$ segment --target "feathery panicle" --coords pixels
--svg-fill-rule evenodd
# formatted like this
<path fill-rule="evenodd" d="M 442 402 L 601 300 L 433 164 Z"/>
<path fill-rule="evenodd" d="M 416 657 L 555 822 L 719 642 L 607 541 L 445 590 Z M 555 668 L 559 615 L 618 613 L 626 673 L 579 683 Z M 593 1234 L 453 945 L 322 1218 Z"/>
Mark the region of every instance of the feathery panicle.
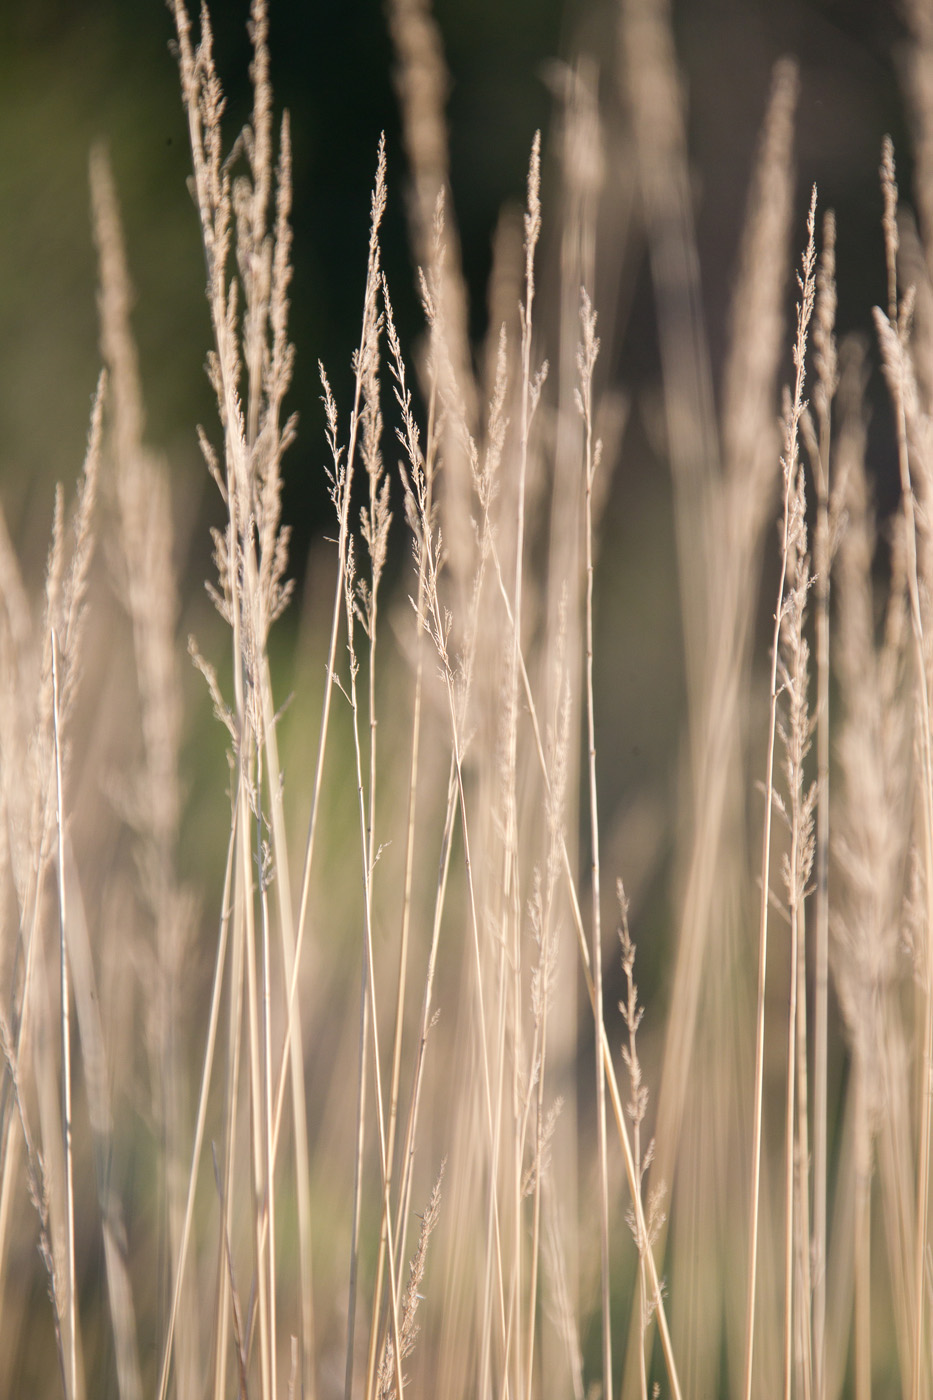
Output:
<path fill-rule="evenodd" d="M 648 1089 L 644 1084 L 636 1037 L 645 1011 L 638 1001 L 638 989 L 634 979 L 635 946 L 630 935 L 627 900 L 622 880 L 618 878 L 616 889 L 620 919 L 618 929 L 627 996 L 618 1005 L 629 1036 L 622 1048 L 622 1058 L 628 1071 L 631 1096 L 627 1109 L 632 1125 L 632 1142 L 638 1193 L 642 1196 L 644 1179 L 654 1157 L 654 1142 L 642 1143 L 642 1130 L 647 1113 Z M 639 1381 L 642 1400 L 647 1400 L 647 1330 L 656 1305 L 648 1287 L 645 1259 L 646 1251 L 654 1246 L 664 1225 L 662 1203 L 665 1187 L 661 1181 L 653 1186 L 641 1213 L 630 1207 L 625 1216 L 634 1238 L 639 1260 Z"/>
<path fill-rule="evenodd" d="M 428 1245 L 439 1216 L 444 1164 L 443 1164 L 423 1215 L 417 1248 L 410 1262 L 408 1280 L 401 1306 L 399 1348 L 402 1359 L 409 1356 L 414 1348 L 418 1330 L 416 1318 L 426 1264 Z M 388 1338 L 378 1372 L 376 1394 L 379 1400 L 394 1400 L 397 1394 L 397 1369 L 392 1338 Z"/>

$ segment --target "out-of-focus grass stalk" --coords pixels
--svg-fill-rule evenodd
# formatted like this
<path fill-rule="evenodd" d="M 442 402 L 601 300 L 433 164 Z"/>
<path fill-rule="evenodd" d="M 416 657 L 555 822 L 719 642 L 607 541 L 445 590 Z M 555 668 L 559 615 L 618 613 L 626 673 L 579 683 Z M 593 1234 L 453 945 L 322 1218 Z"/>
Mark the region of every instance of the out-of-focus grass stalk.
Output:
<path fill-rule="evenodd" d="M 65 881 L 64 808 L 62 786 L 62 762 L 60 729 L 59 646 L 54 626 L 51 630 L 51 661 L 53 696 L 52 715 L 55 771 L 59 936 L 62 1126 L 65 1171 L 64 1196 L 67 1324 L 66 1335 L 67 1365 L 67 1400 L 78 1400 L 77 1334 L 78 1325 L 75 1256 L 74 1171 L 72 1097 L 71 992 L 66 938 L 67 918 Z"/>

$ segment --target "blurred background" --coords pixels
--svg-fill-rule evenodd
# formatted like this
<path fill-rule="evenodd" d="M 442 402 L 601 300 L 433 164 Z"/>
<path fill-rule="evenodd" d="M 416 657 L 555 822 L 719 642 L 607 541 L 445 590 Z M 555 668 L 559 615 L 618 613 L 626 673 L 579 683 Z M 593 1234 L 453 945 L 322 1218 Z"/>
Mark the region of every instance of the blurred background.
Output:
<path fill-rule="evenodd" d="M 208 327 L 197 225 L 185 182 L 191 165 L 170 44 L 172 19 L 162 0 L 38 0 L 1 7 L 0 38 L 0 461 L 4 507 L 27 557 L 42 570 L 53 480 L 77 475 L 97 368 L 94 264 L 87 183 L 88 149 L 101 140 L 110 150 L 125 220 L 151 441 L 166 453 L 182 490 L 201 510 L 207 479 L 200 469 L 192 425 L 213 413 L 203 369 Z M 902 190 L 908 190 L 910 157 L 897 78 L 905 37 L 895 4 L 860 0 L 673 0 L 673 17 L 686 87 L 707 324 L 714 355 L 721 350 L 749 170 L 774 60 L 788 52 L 802 65 L 798 141 L 800 227 L 811 182 L 838 214 L 842 330 L 863 326 L 884 289 L 876 171 L 882 134 L 894 136 Z M 393 60 L 382 6 L 374 0 L 332 4 L 271 0 L 272 71 L 277 103 L 291 112 L 295 163 L 295 269 L 291 331 L 298 350 L 292 405 L 300 414 L 299 439 L 286 464 L 287 504 L 298 570 L 327 513 L 321 479 L 322 431 L 316 365 L 322 358 L 343 404 L 362 297 L 370 191 L 380 130 L 387 134 L 390 190 L 384 257 L 404 332 L 419 326 L 405 226 L 405 165 L 393 88 Z M 601 101 L 609 112 L 617 105 L 614 5 L 599 0 L 436 0 L 450 76 L 449 117 L 453 190 L 477 340 L 484 333 L 492 235 L 503 202 L 521 202 L 532 134 L 540 126 L 548 153 L 557 62 L 587 51 L 601 63 Z M 616 347 L 611 373 L 636 389 L 658 376 L 643 250 L 609 234 L 599 256 L 619 305 L 606 305 L 593 289 L 603 332 Z M 213 15 L 219 68 L 228 94 L 231 137 L 247 113 L 247 0 L 224 0 Z M 193 570 L 200 571 L 203 541 L 192 536 Z M 609 168 L 607 189 L 625 176 Z"/>

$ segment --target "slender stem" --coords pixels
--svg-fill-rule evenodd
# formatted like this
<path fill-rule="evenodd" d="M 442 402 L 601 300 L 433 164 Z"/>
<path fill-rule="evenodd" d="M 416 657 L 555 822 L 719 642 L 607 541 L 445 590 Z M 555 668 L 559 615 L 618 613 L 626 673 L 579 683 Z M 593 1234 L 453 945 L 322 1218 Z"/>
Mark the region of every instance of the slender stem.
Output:
<path fill-rule="evenodd" d="M 757 1274 L 759 1200 L 760 1188 L 766 981 L 768 934 L 768 907 L 769 897 L 774 755 L 776 734 L 778 687 L 777 679 L 781 610 L 786 576 L 790 481 L 789 475 L 785 485 L 784 533 L 778 594 L 779 603 L 776 611 L 772 641 L 769 723 L 766 756 L 765 812 L 762 840 L 760 908 L 754 1104 L 753 1111 L 753 1147 L 747 1284 L 746 1345 L 743 1395 L 749 1400 L 751 1395 L 754 1339 L 754 1321 Z"/>
<path fill-rule="evenodd" d="M 796 1138 L 794 1117 L 796 1076 L 797 994 L 798 981 L 797 966 L 799 926 L 796 902 L 792 902 L 791 914 L 790 985 L 788 1016 L 787 1053 L 787 1077 L 785 1107 L 784 1238 L 785 1253 L 784 1304 L 784 1400 L 790 1400 L 793 1372 L 794 1237 L 794 1150 Z M 791 835 L 791 881 L 796 878 L 796 830 Z"/>
<path fill-rule="evenodd" d="M 454 761 L 452 756 L 448 781 L 448 797 L 442 839 L 431 941 L 424 986 L 421 1020 L 411 1100 L 403 1150 L 403 1169 L 399 1195 L 400 1203 L 397 1218 L 402 1221 L 409 1217 L 413 1162 L 426 1050 L 431 1014 L 434 977 L 443 911 L 445 906 L 451 856 L 451 840 L 457 808 L 458 791 Z M 402 1260 L 399 1255 L 396 1262 L 397 1271 L 401 1274 Z M 403 1232 L 399 1230 L 399 1242 L 401 1246 Z"/>
<path fill-rule="evenodd" d="M 237 862 L 236 881 L 244 919 L 245 963 L 247 975 L 247 1010 L 251 1170 L 253 1202 L 252 1220 L 258 1303 L 260 1369 L 262 1400 L 269 1396 L 271 1387 L 270 1352 L 271 1344 L 268 1286 L 263 1229 L 266 1190 L 262 1120 L 261 1012 L 259 1004 L 260 989 L 257 983 L 256 926 L 247 774 L 244 767 L 245 759 L 241 751 L 239 785 L 240 795 L 237 831 Z"/>
<path fill-rule="evenodd" d="M 585 542 L 586 564 L 586 706 L 591 855 L 592 924 L 592 960 L 595 990 L 596 1072 L 596 1099 L 598 1130 L 602 1321 L 603 1394 L 607 1398 L 613 1395 L 612 1368 L 612 1336 L 610 1294 L 609 1205 L 605 1070 L 599 1044 L 604 1022 L 603 1004 L 599 832 L 595 734 L 593 604 L 594 582 L 593 525 L 592 489 L 595 469 L 591 406 L 591 376 L 585 379 L 582 390 L 585 407 Z"/>
<path fill-rule="evenodd" d="M 276 1276 L 274 1165 L 275 1149 L 273 1130 L 271 1011 L 271 988 L 270 925 L 268 891 L 264 866 L 261 810 L 256 815 L 256 856 L 260 894 L 261 925 L 262 1027 L 261 1063 L 262 1067 L 262 1140 L 264 1159 L 263 1163 L 267 1228 L 265 1234 L 268 1287 L 269 1326 L 271 1342 L 270 1353 L 270 1400 L 275 1400 L 278 1395 L 277 1377 Z M 261 793 L 261 745 L 257 745 L 257 793 Z"/>
<path fill-rule="evenodd" d="M 68 1400 L 77 1400 L 77 1315 L 75 1253 L 74 1182 L 71 1077 L 70 984 L 66 943 L 66 887 L 65 883 L 62 772 L 59 700 L 58 643 L 54 628 L 51 628 L 51 645 L 53 693 L 53 731 L 55 756 L 60 953 L 60 975 L 62 1066 L 62 1124 L 65 1166 L 66 1280 L 68 1315 L 67 1335 L 68 1357 Z"/>
<path fill-rule="evenodd" d="M 362 1201 L 362 1183 L 367 1092 L 366 1064 L 368 1053 L 369 1027 L 368 979 L 368 961 L 364 957 L 361 972 L 360 988 L 357 1085 L 357 1125 L 354 1161 L 354 1172 L 350 1262 L 348 1288 L 347 1327 L 347 1343 L 345 1369 L 345 1400 L 351 1400 L 355 1354 L 355 1330 L 359 1259 L 359 1238 Z M 371 1382 L 368 1375 L 366 1392 L 368 1395 Z"/>
<path fill-rule="evenodd" d="M 814 1400 L 824 1400 L 825 1366 L 827 1161 L 828 1153 L 828 962 L 829 926 L 828 873 L 829 839 L 829 574 L 827 465 L 829 444 L 827 416 L 826 433 L 821 435 L 817 480 L 816 587 L 817 727 L 816 737 L 818 794 L 815 863 L 816 880 L 814 1042 L 813 1227 L 813 1374 Z"/>
<path fill-rule="evenodd" d="M 206 1121 L 208 1095 L 218 1028 L 229 922 L 229 914 L 238 812 L 235 804 L 228 849 L 210 1010 L 200 1088 L 184 1221 L 179 1246 L 171 1305 L 163 1348 L 157 1396 L 159 1400 L 166 1399 L 175 1328 L 194 1211 L 194 1197 Z"/>
<path fill-rule="evenodd" d="M 796 1143 L 794 1163 L 796 1203 L 795 1212 L 795 1247 L 797 1275 L 800 1281 L 798 1319 L 800 1355 L 801 1400 L 813 1400 L 812 1278 L 809 1194 L 809 1170 L 810 1166 L 806 980 L 807 945 L 805 907 L 802 903 L 798 913 L 798 942 L 795 974 L 797 985 L 796 1027 Z"/>
<path fill-rule="evenodd" d="M 221 1400 L 226 1394 L 226 1371 L 229 1341 L 229 1316 L 232 1303 L 236 1308 L 227 1248 L 235 1178 L 240 1069 L 244 971 L 242 923 L 238 901 L 233 911 L 233 937 L 230 941 L 230 902 L 237 821 L 234 809 L 228 846 L 211 1011 L 210 1044 L 216 1031 L 220 984 L 223 975 L 227 942 L 231 941 L 225 1081 L 224 1146 L 224 1174 L 221 1224 L 218 1253 L 218 1297 L 215 1322 L 214 1400 Z M 197 1144 L 203 1131 L 204 1097 L 210 1074 L 206 1063 L 198 1111 L 198 1128 L 194 1137 Z M 190 1212 L 193 1202 L 193 1184 L 197 1176 L 196 1169 L 191 1173 L 187 1211 Z"/>

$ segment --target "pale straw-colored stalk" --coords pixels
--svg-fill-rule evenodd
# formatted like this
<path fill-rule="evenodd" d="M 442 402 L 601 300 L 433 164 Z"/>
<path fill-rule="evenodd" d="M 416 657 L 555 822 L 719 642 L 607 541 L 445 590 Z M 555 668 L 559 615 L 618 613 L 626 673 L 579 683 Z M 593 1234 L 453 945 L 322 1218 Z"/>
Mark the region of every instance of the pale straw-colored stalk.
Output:
<path fill-rule="evenodd" d="M 835 218 L 829 210 L 823 220 L 823 243 L 817 275 L 817 294 L 813 342 L 817 381 L 813 395 L 818 430 L 812 458 L 816 485 L 817 513 L 814 544 L 817 686 L 816 735 L 818 792 L 815 865 L 815 937 L 813 1175 L 813 1400 L 825 1400 L 825 1344 L 828 1152 L 827 1135 L 828 1095 L 829 936 L 830 692 L 829 655 L 829 608 L 832 543 L 830 536 L 830 466 L 831 406 L 838 382 L 835 330 L 836 291 L 835 278 Z"/>
<path fill-rule="evenodd" d="M 72 1091 L 71 994 L 66 937 L 67 919 L 65 879 L 64 816 L 60 722 L 59 643 L 53 626 L 51 633 L 51 658 L 53 697 L 52 715 L 55 771 L 58 899 L 59 909 L 59 944 L 61 1056 L 62 1135 L 64 1150 L 65 1284 L 67 1312 L 66 1342 L 67 1370 L 66 1400 L 78 1400 L 77 1334 L 78 1325 L 75 1256 L 74 1171 Z"/>
<path fill-rule="evenodd" d="M 600 894 L 600 863 L 593 676 L 594 660 L 594 632 L 593 609 L 594 587 L 593 486 L 602 448 L 594 436 L 592 382 L 599 341 L 595 333 L 596 316 L 587 292 L 581 292 L 581 341 L 578 353 L 579 392 L 578 405 L 584 431 L 584 454 L 583 461 L 585 504 L 584 521 L 586 584 L 585 609 L 585 702 L 587 733 L 587 769 L 589 800 L 592 911 L 591 915 L 592 965 L 594 973 L 596 1054 L 596 1101 L 598 1137 L 602 1334 L 603 1394 L 610 1398 L 613 1393 L 612 1354 L 612 1323 L 610 1301 L 609 1198 L 606 1128 L 605 1070 L 599 1044 L 604 1028 Z"/>
<path fill-rule="evenodd" d="M 790 537 L 792 493 L 798 466 L 798 429 L 804 406 L 803 395 L 807 333 L 815 292 L 815 224 L 816 192 L 814 188 L 808 220 L 808 240 L 798 281 L 800 289 L 794 359 L 796 374 L 793 397 L 786 415 L 783 464 L 784 496 L 780 572 L 772 638 L 769 717 L 765 767 L 765 805 L 762 840 L 756 1036 L 749 1241 L 746 1306 L 746 1338 L 743 1394 L 746 1400 L 751 1398 L 754 1351 L 754 1330 L 757 1281 L 761 1161 L 762 1111 L 764 1079 L 765 1002 L 770 890 L 771 837 L 774 800 L 773 772 L 779 696 L 780 635 L 784 611 Z M 785 1327 L 785 1394 L 789 1384 L 788 1323 Z M 796 994 L 796 957 L 792 961 L 792 997 Z M 785 1226 L 789 1234 L 792 1216 L 790 1212 Z"/>

